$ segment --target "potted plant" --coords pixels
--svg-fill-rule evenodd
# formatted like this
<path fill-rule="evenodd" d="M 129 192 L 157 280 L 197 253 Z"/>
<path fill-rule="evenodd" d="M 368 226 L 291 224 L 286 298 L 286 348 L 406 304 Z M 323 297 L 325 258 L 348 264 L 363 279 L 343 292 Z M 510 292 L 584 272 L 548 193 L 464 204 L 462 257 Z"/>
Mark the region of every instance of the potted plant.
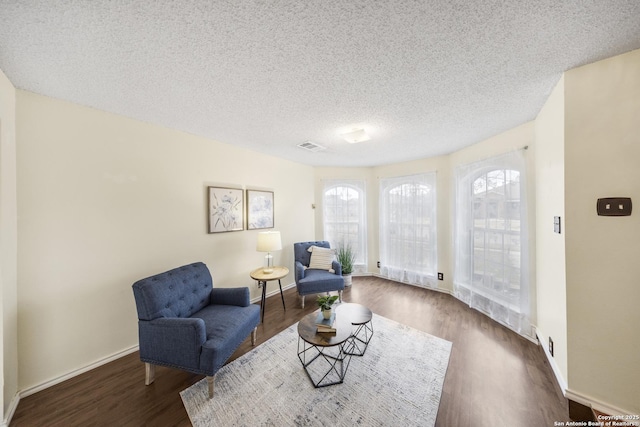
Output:
<path fill-rule="evenodd" d="M 352 278 L 353 266 L 355 262 L 355 252 L 352 248 L 350 244 L 346 243 L 339 246 L 337 250 L 337 261 L 341 264 L 342 268 L 342 273 L 344 280 L 345 286 L 351 286 L 352 282 Z"/>
<path fill-rule="evenodd" d="M 320 308 L 325 319 L 330 319 L 332 312 L 332 306 L 334 302 L 338 299 L 337 295 L 326 295 L 322 296 L 317 296 L 317 303 Z"/>

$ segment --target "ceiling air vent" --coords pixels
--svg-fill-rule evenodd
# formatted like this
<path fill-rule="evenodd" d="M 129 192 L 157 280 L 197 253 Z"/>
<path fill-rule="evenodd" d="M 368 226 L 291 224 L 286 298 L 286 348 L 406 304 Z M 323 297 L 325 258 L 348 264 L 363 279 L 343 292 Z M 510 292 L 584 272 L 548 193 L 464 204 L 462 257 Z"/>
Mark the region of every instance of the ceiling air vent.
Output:
<path fill-rule="evenodd" d="M 320 151 L 325 149 L 325 147 L 319 145 L 314 143 L 311 141 L 306 141 L 302 143 L 297 145 L 300 148 L 302 148 L 309 151 L 315 152 Z"/>

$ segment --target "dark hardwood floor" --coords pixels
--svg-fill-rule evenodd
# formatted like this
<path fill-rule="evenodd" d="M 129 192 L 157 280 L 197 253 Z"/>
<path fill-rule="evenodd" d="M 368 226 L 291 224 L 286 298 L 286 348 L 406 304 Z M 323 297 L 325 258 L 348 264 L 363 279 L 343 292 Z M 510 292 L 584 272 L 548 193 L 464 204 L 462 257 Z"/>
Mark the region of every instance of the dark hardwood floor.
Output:
<path fill-rule="evenodd" d="M 374 277 L 354 277 L 353 286 L 344 291 L 344 301 L 364 304 L 377 314 L 445 339 L 453 343 L 436 424 L 445 427 L 553 426 L 555 421 L 569 420 L 567 403 L 557 385 L 542 349 L 447 294 L 409 286 Z M 178 393 L 203 377 L 159 366 L 156 370 L 156 381 L 150 386 L 144 386 L 144 366 L 134 353 L 20 400 L 10 426 L 186 426 L 191 425 Z M 270 338 L 316 309 L 313 296 L 307 297 L 306 309 L 302 310 L 295 289 L 285 290 L 286 312 L 278 295 L 268 298 L 264 324 L 258 326 L 258 345 Z M 253 348 L 248 338 L 231 358 L 235 359 Z"/>

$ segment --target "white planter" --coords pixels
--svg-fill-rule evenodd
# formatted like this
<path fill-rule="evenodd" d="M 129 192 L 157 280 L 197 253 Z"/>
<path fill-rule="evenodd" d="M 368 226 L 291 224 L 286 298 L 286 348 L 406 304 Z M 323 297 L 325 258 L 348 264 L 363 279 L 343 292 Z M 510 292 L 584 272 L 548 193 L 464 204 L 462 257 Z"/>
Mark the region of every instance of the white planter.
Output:
<path fill-rule="evenodd" d="M 343 275 L 344 283 L 345 287 L 351 286 L 352 284 L 352 275 L 350 274 L 346 274 L 348 275 Z"/>
<path fill-rule="evenodd" d="M 322 312 L 324 319 L 330 319 L 330 318 L 332 314 L 332 308 L 328 310 L 322 310 Z"/>

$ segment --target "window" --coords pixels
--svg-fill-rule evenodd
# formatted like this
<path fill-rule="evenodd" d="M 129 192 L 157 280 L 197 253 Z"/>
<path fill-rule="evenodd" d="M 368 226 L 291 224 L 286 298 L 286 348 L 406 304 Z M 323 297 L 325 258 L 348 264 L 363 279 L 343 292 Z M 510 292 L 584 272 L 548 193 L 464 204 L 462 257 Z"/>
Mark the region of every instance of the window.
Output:
<path fill-rule="evenodd" d="M 382 179 L 380 185 L 380 252 L 381 274 L 390 279 L 422 286 L 435 287 L 437 283 L 435 279 L 437 269 L 436 210 L 436 198 L 435 173 Z"/>
<path fill-rule="evenodd" d="M 525 335 L 531 334 L 529 315 L 528 258 L 527 219 L 524 157 L 521 151 L 458 168 L 456 173 L 455 246 L 454 294 L 458 298 L 500 322 Z"/>
<path fill-rule="evenodd" d="M 349 244 L 356 253 L 354 272 L 366 272 L 367 256 L 365 184 L 363 180 L 328 180 L 324 182 L 323 201 L 323 217 L 324 239 L 330 242 L 332 247 Z"/>

